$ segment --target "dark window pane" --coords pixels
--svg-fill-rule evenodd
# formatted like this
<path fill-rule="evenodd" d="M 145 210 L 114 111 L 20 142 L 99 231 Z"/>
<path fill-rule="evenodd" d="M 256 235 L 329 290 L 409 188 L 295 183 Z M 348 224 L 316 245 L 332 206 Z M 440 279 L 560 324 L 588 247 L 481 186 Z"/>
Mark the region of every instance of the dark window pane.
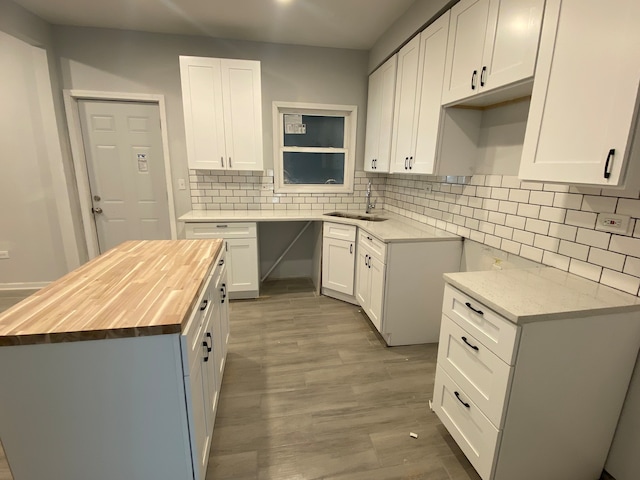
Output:
<path fill-rule="evenodd" d="M 296 152 L 284 152 L 283 157 L 284 179 L 284 184 L 344 184 L 344 171 L 345 153 L 318 153 Z"/>
<path fill-rule="evenodd" d="M 344 148 L 344 117 L 302 115 L 284 114 L 284 146 L 313 147 Z M 305 131 L 305 133 L 286 133 L 287 131 L 294 132 L 300 132 Z"/>

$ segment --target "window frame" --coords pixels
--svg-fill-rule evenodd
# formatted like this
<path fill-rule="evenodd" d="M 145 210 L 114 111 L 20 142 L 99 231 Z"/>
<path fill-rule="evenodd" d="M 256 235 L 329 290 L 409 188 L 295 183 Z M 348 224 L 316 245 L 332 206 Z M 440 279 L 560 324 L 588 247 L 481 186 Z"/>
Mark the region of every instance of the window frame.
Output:
<path fill-rule="evenodd" d="M 309 194 L 338 193 L 353 193 L 354 189 L 355 165 L 355 155 L 357 132 L 357 105 L 341 105 L 274 101 L 272 110 L 273 120 L 273 149 L 274 193 L 304 193 Z M 284 151 L 293 152 L 345 153 L 344 170 L 344 181 L 343 185 L 335 184 L 284 184 L 283 155 Z M 315 115 L 324 116 L 338 116 L 344 118 L 344 148 L 310 147 L 284 147 L 284 116 L 287 114 Z"/>

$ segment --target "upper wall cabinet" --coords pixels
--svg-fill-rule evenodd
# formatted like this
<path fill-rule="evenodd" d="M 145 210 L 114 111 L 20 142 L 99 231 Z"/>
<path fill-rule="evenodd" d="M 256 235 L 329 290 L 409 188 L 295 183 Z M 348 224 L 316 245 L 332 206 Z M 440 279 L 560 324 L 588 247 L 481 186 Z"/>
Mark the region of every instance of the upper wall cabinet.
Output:
<path fill-rule="evenodd" d="M 468 131 L 469 117 L 478 117 L 479 111 L 445 111 L 441 104 L 441 95 L 443 82 L 449 23 L 449 12 L 446 12 L 419 35 L 409 42 L 398 54 L 398 69 L 396 86 L 395 109 L 393 119 L 392 150 L 390 171 L 394 173 L 427 174 L 468 175 L 472 173 L 470 161 L 475 156 L 470 151 L 472 144 Z"/>
<path fill-rule="evenodd" d="M 189 169 L 223 170 L 262 170 L 263 164 L 261 83 L 260 62 L 256 61 L 180 56 L 180 67 L 187 150 Z"/>
<path fill-rule="evenodd" d="M 444 86 L 442 96 L 442 104 L 453 104 L 476 95 L 529 79 L 533 76 L 536 60 L 544 4 L 544 0 L 462 0 L 452 7 L 447 52 Z M 531 92 L 529 87 L 528 91 L 523 90 L 520 94 Z"/>
<path fill-rule="evenodd" d="M 554 182 L 618 186 L 625 182 L 625 168 L 632 163 L 629 159 L 632 141 L 636 126 L 639 105 L 640 65 L 640 30 L 637 23 L 640 18 L 640 2 L 636 0 L 613 0 L 605 2 L 597 0 L 548 0 L 547 4 L 529 116 L 525 137 L 519 176 L 524 179 Z"/>
<path fill-rule="evenodd" d="M 391 139 L 393 123 L 394 100 L 396 84 L 397 55 L 396 54 L 369 76 L 369 83 L 367 113 L 365 154 L 364 169 L 370 172 L 389 172 L 391 148 Z"/>

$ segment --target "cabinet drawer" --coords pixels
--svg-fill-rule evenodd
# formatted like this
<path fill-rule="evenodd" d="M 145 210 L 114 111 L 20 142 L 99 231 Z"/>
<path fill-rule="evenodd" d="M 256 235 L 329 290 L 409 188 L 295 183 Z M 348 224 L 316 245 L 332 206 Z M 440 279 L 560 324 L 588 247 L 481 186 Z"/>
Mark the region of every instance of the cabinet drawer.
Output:
<path fill-rule="evenodd" d="M 360 229 L 358 232 L 358 243 L 364 245 L 368 248 L 369 252 L 372 257 L 377 259 L 384 264 L 386 264 L 386 244 L 364 230 Z"/>
<path fill-rule="evenodd" d="M 512 368 L 478 341 L 475 337 L 463 329 L 449 318 L 443 315 L 438 350 L 438 356 L 437 365 L 442 367 L 457 384 L 469 395 L 470 399 L 474 402 L 496 427 L 500 428 L 503 416 L 505 402 L 511 378 Z"/>
<path fill-rule="evenodd" d="M 181 346 L 183 354 L 183 369 L 184 375 L 189 375 L 191 365 L 204 353 L 203 342 L 205 338 L 204 325 L 209 309 L 214 308 L 214 291 L 215 285 L 210 275 L 206 281 L 205 287 L 195 303 L 189 320 L 181 335 Z"/>
<path fill-rule="evenodd" d="M 438 366 L 435 381 L 433 406 L 435 412 L 456 442 L 482 478 L 486 480 L 490 478 L 500 431 L 492 424 L 469 397 L 448 375 L 442 368 Z"/>
<path fill-rule="evenodd" d="M 447 284 L 445 288 L 443 300 L 443 313 L 458 324 L 465 330 L 473 335 L 477 340 L 503 360 L 510 365 L 514 365 L 516 348 L 519 335 L 519 330 L 517 326 L 462 292 Z"/>
<path fill-rule="evenodd" d="M 213 222 L 211 223 L 186 223 L 185 228 L 186 239 L 188 239 L 233 238 L 256 238 L 257 227 L 255 222 Z"/>
<path fill-rule="evenodd" d="M 356 237 L 356 232 L 357 228 L 355 226 L 328 222 L 324 222 L 323 227 L 323 236 L 326 237 L 341 240 L 355 241 Z"/>

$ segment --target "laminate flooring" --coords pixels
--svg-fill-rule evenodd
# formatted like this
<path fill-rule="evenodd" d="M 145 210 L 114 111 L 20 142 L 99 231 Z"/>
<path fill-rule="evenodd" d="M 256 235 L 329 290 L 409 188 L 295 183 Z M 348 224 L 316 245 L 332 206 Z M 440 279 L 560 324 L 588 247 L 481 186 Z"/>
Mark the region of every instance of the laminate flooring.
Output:
<path fill-rule="evenodd" d="M 432 398 L 437 352 L 437 344 L 388 348 L 358 307 L 323 296 L 316 296 L 309 280 L 283 280 L 263 284 L 261 299 L 231 302 L 231 332 L 229 349 L 212 443 L 207 480 L 267 480 L 389 480 L 394 479 L 467 480 L 480 478 L 435 415 L 429 410 L 428 401 Z M 410 438 L 410 432 L 418 433 L 418 438 Z"/>
<path fill-rule="evenodd" d="M 480 478 L 435 415 L 429 410 L 428 401 L 432 396 L 437 352 L 436 344 L 388 348 L 358 307 L 316 294 L 309 280 L 303 279 L 268 282 L 263 285 L 260 299 L 231 302 L 231 332 L 229 349 L 218 408 L 206 480 L 309 480 L 313 479 L 336 480 L 476 480 Z M 0 480 L 13 480 L 2 450 L 0 445 Z M 0 311 L 10 306 L 11 301 L 1 298 Z M 418 433 L 418 438 L 410 438 L 410 432 Z"/>

